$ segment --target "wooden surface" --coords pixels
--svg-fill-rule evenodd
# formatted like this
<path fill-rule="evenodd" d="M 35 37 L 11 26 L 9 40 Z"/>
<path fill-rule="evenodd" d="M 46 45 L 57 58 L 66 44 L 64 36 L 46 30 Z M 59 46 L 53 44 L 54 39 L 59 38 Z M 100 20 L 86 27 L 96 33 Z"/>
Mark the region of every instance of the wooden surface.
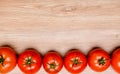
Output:
<path fill-rule="evenodd" d="M 48 51 L 53 49 L 57 51 L 63 56 L 69 49 L 76 48 L 80 49 L 84 54 L 87 54 L 92 48 L 97 46 L 101 47 L 107 51 L 109 53 L 116 47 L 120 45 L 120 0 L 0 0 L 0 45 L 7 44 L 9 44 L 13 46 L 18 53 L 20 53 L 26 49 L 26 48 L 31 47 L 35 48 L 43 54 L 43 55 Z M 116 74 L 111 67 L 104 72 L 100 73 L 97 73 L 93 71 L 88 67 L 80 74 Z M 8 74 L 22 74 L 18 68 L 17 66 L 13 71 Z M 70 74 L 63 68 L 61 72 L 58 74 Z M 45 74 L 45 72 L 43 68 L 37 73 L 41 74 Z"/>

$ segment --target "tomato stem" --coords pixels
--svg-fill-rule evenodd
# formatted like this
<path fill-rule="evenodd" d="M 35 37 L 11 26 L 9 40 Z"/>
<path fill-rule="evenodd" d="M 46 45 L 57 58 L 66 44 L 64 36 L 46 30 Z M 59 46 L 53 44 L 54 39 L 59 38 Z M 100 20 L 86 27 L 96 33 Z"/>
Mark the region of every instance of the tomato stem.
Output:
<path fill-rule="evenodd" d="M 99 64 L 99 65 L 103 65 L 107 62 L 104 62 L 107 60 L 103 57 L 102 57 L 98 60 Z"/>
<path fill-rule="evenodd" d="M 54 62 L 50 63 L 47 64 L 50 66 L 50 69 L 54 69 L 55 71 L 56 66 L 60 66 L 56 64 L 54 59 L 53 58 Z"/>
<path fill-rule="evenodd" d="M 32 57 L 28 57 L 28 58 L 24 60 L 26 61 L 25 64 L 27 65 L 31 65 L 32 61 Z"/>
<path fill-rule="evenodd" d="M 76 65 L 81 64 L 83 62 L 79 62 L 79 58 L 76 57 L 76 58 L 72 60 L 73 64 L 72 63 L 72 67 Z"/>
<path fill-rule="evenodd" d="M 4 65 L 3 64 L 4 60 L 5 60 L 1 54 L 0 57 L 0 64 Z"/>
<path fill-rule="evenodd" d="M 51 69 L 55 69 L 56 65 L 54 62 L 50 64 L 49 64 Z"/>

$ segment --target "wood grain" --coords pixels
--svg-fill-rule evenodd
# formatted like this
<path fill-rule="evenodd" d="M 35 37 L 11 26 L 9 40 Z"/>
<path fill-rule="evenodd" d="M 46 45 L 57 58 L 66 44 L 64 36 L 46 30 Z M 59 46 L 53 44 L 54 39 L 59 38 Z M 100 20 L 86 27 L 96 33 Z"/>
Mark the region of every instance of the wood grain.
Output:
<path fill-rule="evenodd" d="M 84 54 L 88 54 L 89 50 L 96 46 L 98 46 L 103 48 L 109 53 L 111 53 L 114 48 L 120 45 L 120 0 L 0 0 L 0 36 L 1 42 L 0 40 L 0 45 L 7 44 L 9 44 L 13 46 L 18 53 L 20 53 L 26 49 L 26 48 L 31 47 L 35 48 L 43 54 L 43 55 L 48 51 L 53 49 L 57 51 L 63 56 L 69 49 L 73 48 L 77 48 L 81 50 Z M 93 72 L 88 66 L 82 74 L 98 74 L 100 73 Z M 106 71 L 101 74 L 115 74 L 115 72 L 110 68 Z M 17 66 L 16 69 L 11 72 L 10 74 L 20 74 L 20 71 Z M 68 72 L 64 69 L 59 73 L 62 74 L 68 74 Z M 45 72 L 42 68 L 38 73 L 46 74 L 45 73 Z"/>
<path fill-rule="evenodd" d="M 7 24 L 11 25 L 11 29 L 14 30 L 12 27 L 16 27 L 16 29 L 25 29 L 22 27 L 26 27 L 28 29 L 33 29 L 46 28 L 58 30 L 60 29 L 60 30 L 65 28 L 66 29 L 70 29 L 74 28 L 76 29 L 80 28 L 84 29 L 89 28 L 94 29 L 98 28 L 102 29 L 117 28 L 119 29 L 120 17 L 120 1 L 118 0 L 113 0 L 115 1 L 109 0 L 104 1 L 102 0 L 98 1 L 90 0 L 91 1 L 87 0 L 69 0 L 69 2 L 66 0 L 52 0 L 54 1 L 46 0 L 43 1 L 39 0 L 21 0 L 23 1 L 15 0 L 12 1 L 8 0 L 1 0 L 0 3 L 0 16 L 1 21 L 0 24 L 1 24 L 5 25 L 2 27 L 9 25 Z M 34 28 L 31 26 L 34 25 Z M 32 21 L 34 22 L 29 22 Z M 25 25 L 20 25 L 23 24 Z M 59 23 L 60 22 L 62 23 Z"/>

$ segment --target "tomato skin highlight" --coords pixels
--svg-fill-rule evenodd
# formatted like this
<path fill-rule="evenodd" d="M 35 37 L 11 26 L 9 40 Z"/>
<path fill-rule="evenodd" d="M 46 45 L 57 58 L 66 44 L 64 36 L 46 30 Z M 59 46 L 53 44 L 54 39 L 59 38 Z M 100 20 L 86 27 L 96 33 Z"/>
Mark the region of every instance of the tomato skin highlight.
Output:
<path fill-rule="evenodd" d="M 0 73 L 5 74 L 3 73 L 8 73 L 9 72 L 15 68 L 17 62 L 17 58 L 15 53 L 12 48 L 8 47 L 0 47 Z"/>
<path fill-rule="evenodd" d="M 29 50 L 26 50 L 22 53 L 20 55 L 18 59 L 18 66 L 22 72 L 29 74 L 33 74 L 37 72 L 38 72 L 41 67 L 42 63 L 42 58 L 40 54 L 36 51 L 32 49 L 27 49 Z"/>
<path fill-rule="evenodd" d="M 81 52 L 78 50 L 72 50 L 70 51 L 65 55 L 64 60 L 64 67 L 71 73 L 80 73 L 81 72 L 86 68 L 87 64 L 87 59 L 85 55 Z"/>
<path fill-rule="evenodd" d="M 120 73 L 120 48 L 118 48 L 112 53 L 111 64 L 112 68 L 117 72 Z"/>
<path fill-rule="evenodd" d="M 101 48 L 95 48 L 94 50 L 90 51 L 89 55 L 88 56 L 88 64 L 91 69 L 97 72 L 102 72 L 106 70 L 110 65 L 110 57 L 108 53 Z"/>
<path fill-rule="evenodd" d="M 58 53 L 54 51 L 49 51 L 51 52 L 47 52 L 44 57 L 43 60 L 43 66 L 46 72 L 48 72 L 50 74 L 56 74 L 62 69 L 63 65 L 63 61 L 61 55 L 60 57 L 60 53 L 59 55 Z"/>

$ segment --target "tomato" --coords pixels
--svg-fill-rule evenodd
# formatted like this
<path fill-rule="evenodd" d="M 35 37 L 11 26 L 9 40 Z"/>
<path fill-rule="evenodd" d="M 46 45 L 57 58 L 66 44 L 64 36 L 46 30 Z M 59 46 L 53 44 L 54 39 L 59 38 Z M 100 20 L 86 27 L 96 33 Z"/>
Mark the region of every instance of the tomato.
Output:
<path fill-rule="evenodd" d="M 12 48 L 8 47 L 0 47 L 0 73 L 3 73 L 1 74 L 6 73 L 7 73 L 14 69 L 15 65 L 16 67 L 17 58 L 16 60 L 16 55 Z"/>
<path fill-rule="evenodd" d="M 111 64 L 113 69 L 117 72 L 120 73 L 120 48 L 117 48 L 112 54 Z"/>
<path fill-rule="evenodd" d="M 94 50 L 90 51 L 89 55 L 88 56 L 88 64 L 91 69 L 97 72 L 101 72 L 106 70 L 110 65 L 110 57 L 108 53 L 101 48 L 95 48 Z"/>
<path fill-rule="evenodd" d="M 87 61 L 86 57 L 83 53 L 78 50 L 72 50 L 66 54 L 64 58 L 64 65 L 67 70 L 72 73 L 79 73 L 83 71 L 86 67 L 87 65 Z"/>
<path fill-rule="evenodd" d="M 33 74 L 37 72 L 40 68 L 42 64 L 42 58 L 40 54 L 36 51 L 32 49 L 27 49 L 29 50 L 26 50 L 22 53 L 20 55 L 18 59 L 18 66 L 22 72 L 29 74 Z"/>
<path fill-rule="evenodd" d="M 63 62 L 62 58 L 58 53 L 54 51 L 49 51 L 51 52 L 46 53 L 43 59 L 43 66 L 46 72 L 51 73 L 53 74 L 54 72 L 54 74 L 57 73 L 61 70 L 63 66 Z"/>

